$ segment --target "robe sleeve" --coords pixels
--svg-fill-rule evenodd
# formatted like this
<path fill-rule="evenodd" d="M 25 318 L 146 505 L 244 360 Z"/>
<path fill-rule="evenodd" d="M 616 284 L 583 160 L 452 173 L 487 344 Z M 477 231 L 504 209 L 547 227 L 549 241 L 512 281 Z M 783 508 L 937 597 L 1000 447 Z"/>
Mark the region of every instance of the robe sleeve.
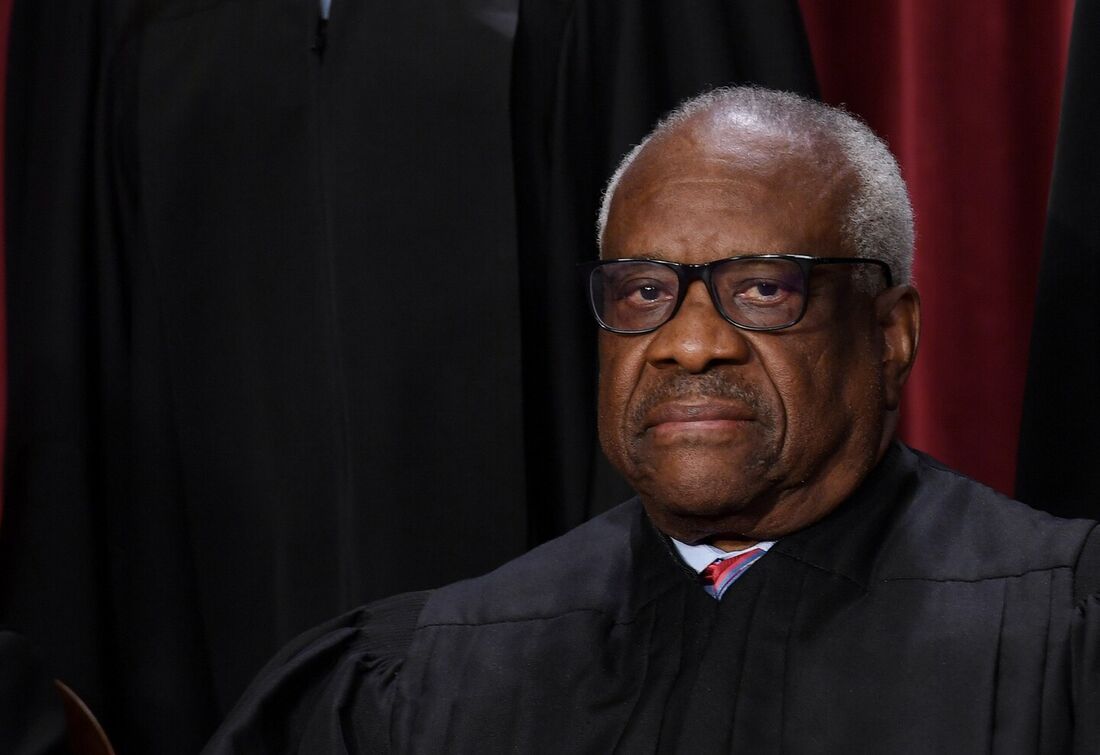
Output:
<path fill-rule="evenodd" d="M 257 676 L 203 751 L 205 755 L 345 753 L 365 752 L 384 753 L 389 751 L 389 716 L 395 680 L 400 671 L 420 612 L 429 592 L 403 594 L 361 607 L 301 635 L 276 655 Z"/>

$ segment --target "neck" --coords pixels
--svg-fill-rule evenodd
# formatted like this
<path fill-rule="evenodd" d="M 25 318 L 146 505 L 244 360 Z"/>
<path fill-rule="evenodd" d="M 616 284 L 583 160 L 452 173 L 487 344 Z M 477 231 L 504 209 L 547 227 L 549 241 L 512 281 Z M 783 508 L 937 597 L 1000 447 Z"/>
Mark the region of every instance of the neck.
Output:
<path fill-rule="evenodd" d="M 727 552 L 742 550 L 746 549 L 756 544 L 759 540 L 749 540 L 737 538 L 728 538 L 724 536 L 718 536 L 705 541 L 711 545 Z"/>

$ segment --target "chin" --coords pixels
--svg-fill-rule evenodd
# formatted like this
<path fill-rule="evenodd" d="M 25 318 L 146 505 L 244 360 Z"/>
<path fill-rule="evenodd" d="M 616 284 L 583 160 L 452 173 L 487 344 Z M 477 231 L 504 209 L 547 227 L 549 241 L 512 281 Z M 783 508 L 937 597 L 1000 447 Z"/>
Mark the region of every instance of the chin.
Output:
<path fill-rule="evenodd" d="M 677 485 L 663 485 L 653 488 L 640 487 L 639 493 L 650 517 L 661 530 L 686 542 L 693 542 L 718 534 L 742 534 L 751 530 L 770 510 L 770 505 L 762 503 L 759 491 L 710 485 L 700 485 L 693 481 L 689 484 Z"/>
<path fill-rule="evenodd" d="M 706 490 L 697 490 L 691 489 L 676 491 L 662 491 L 651 497 L 655 504 L 676 516 L 706 518 L 719 518 L 732 516 L 742 513 L 750 506 L 746 495 L 723 491 L 716 491 L 711 488 Z"/>
<path fill-rule="evenodd" d="M 665 508 L 687 516 L 719 516 L 737 513 L 747 508 L 776 486 L 772 477 L 777 467 L 777 454 L 751 448 L 726 446 L 718 449 L 706 447 L 682 447 L 656 454 L 638 454 L 627 477 L 643 497 L 658 502 Z"/>

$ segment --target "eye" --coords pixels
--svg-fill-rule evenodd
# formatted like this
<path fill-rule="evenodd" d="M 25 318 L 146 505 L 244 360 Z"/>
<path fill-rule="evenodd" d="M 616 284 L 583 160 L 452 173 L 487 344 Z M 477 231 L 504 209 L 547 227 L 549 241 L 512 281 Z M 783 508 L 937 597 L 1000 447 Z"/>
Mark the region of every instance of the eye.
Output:
<path fill-rule="evenodd" d="M 666 302 L 675 298 L 675 293 L 666 283 L 650 278 L 632 278 L 619 281 L 615 287 L 614 297 L 617 302 L 626 305 L 644 307 Z"/>
<path fill-rule="evenodd" d="M 656 301 L 661 299 L 663 295 L 662 290 L 656 286 L 652 285 L 645 285 L 638 288 L 637 295 L 642 299 L 646 301 Z"/>
<path fill-rule="evenodd" d="M 739 303 L 764 306 L 782 303 L 794 293 L 794 288 L 783 281 L 771 279 L 752 279 L 740 281 L 738 286 L 733 292 L 733 296 Z"/>
<path fill-rule="evenodd" d="M 782 293 L 779 283 L 769 281 L 759 281 L 745 294 L 761 298 L 773 298 Z"/>

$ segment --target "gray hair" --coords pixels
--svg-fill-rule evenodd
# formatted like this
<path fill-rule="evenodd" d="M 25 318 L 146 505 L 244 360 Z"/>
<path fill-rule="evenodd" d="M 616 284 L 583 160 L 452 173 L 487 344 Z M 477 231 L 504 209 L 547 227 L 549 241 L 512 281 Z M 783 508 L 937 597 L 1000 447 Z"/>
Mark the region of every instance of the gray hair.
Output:
<path fill-rule="evenodd" d="M 895 283 L 908 283 L 911 278 L 914 241 L 913 214 L 906 187 L 897 163 L 884 141 L 875 135 L 867 125 L 847 111 L 793 94 L 754 87 L 724 87 L 709 91 L 683 103 L 658 123 L 646 137 L 625 156 L 611 177 L 603 194 L 598 219 L 597 237 L 601 251 L 612 198 L 623 175 L 647 144 L 653 139 L 671 131 L 699 114 L 713 112 L 722 124 L 744 133 L 780 134 L 794 144 L 814 148 L 814 154 L 822 154 L 815 147 L 823 142 L 834 145 L 855 174 L 857 186 L 849 202 L 841 231 L 849 243 L 851 255 L 882 260 L 890 266 Z"/>

